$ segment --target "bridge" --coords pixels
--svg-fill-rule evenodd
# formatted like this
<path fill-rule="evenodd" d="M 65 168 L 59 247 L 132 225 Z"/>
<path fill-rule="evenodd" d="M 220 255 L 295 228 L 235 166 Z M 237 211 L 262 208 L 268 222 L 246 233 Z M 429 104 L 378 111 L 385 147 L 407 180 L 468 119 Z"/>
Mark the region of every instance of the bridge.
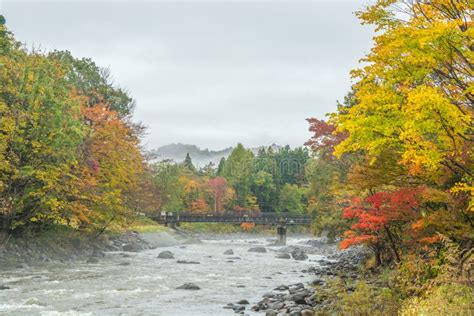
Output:
<path fill-rule="evenodd" d="M 278 239 L 277 244 L 286 245 L 286 230 L 288 225 L 310 225 L 312 221 L 311 217 L 307 215 L 288 213 L 265 213 L 243 212 L 238 213 L 234 212 L 199 213 L 189 212 L 183 211 L 185 212 L 163 212 L 159 215 L 149 215 L 149 217 L 159 223 L 173 227 L 180 223 L 223 223 L 236 224 L 249 223 L 261 225 L 270 225 L 277 226 Z"/>

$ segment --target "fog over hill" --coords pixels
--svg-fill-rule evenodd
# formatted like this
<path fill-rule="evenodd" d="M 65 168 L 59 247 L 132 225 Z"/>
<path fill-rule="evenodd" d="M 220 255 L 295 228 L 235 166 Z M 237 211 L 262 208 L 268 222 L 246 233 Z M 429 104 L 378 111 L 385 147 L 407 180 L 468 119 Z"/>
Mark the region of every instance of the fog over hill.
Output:
<path fill-rule="evenodd" d="M 229 147 L 221 150 L 216 150 L 202 149 L 195 145 L 178 143 L 176 144 L 170 144 L 162 146 L 152 151 L 153 156 L 159 161 L 166 160 L 172 160 L 178 163 L 183 162 L 188 152 L 191 157 L 194 165 L 200 167 L 207 165 L 211 162 L 217 166 L 222 157 L 227 158 L 233 150 L 233 147 Z M 257 154 L 259 149 L 265 147 L 270 147 L 274 150 L 279 150 L 282 146 L 275 144 L 270 144 L 272 145 L 249 148 L 254 154 Z"/>

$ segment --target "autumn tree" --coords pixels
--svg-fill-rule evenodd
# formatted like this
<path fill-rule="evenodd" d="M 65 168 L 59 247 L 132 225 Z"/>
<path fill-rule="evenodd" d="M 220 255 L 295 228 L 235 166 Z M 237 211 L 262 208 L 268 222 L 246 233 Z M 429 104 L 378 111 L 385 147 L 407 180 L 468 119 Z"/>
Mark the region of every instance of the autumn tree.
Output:
<path fill-rule="evenodd" d="M 13 38 L 4 25 L 0 25 L 0 78 L 2 83 L 0 89 L 0 218 L 4 231 L 20 231 L 32 226 L 39 227 L 64 221 L 67 214 L 72 212 L 67 190 L 73 178 L 73 171 L 77 162 L 77 149 L 83 139 L 87 127 L 81 125 L 80 105 L 73 99 L 64 76 L 65 70 L 61 64 L 37 52 L 27 53 Z"/>
<path fill-rule="evenodd" d="M 408 174 L 425 182 L 436 182 L 441 190 L 448 190 L 461 204 L 450 210 L 461 221 L 472 222 L 472 176 L 473 160 L 472 155 L 473 131 L 472 122 L 473 118 L 472 69 L 472 25 L 469 5 L 464 1 L 449 2 L 441 0 L 426 1 L 377 1 L 358 14 L 364 23 L 374 24 L 379 32 L 375 39 L 375 45 L 371 53 L 364 58 L 365 67 L 353 71 L 353 76 L 357 81 L 355 87 L 357 104 L 346 111 L 334 114 L 331 122 L 337 126 L 337 132 L 347 134 L 347 138 L 336 147 L 335 155 L 340 156 L 348 152 L 364 151 L 372 164 L 388 149 L 396 158 L 396 162 L 407 168 Z"/>
<path fill-rule="evenodd" d="M 213 211 L 216 212 L 220 211 L 224 211 L 224 206 L 229 198 L 232 196 L 232 192 L 230 192 L 231 188 L 230 189 L 225 178 L 219 177 L 209 179 L 208 184 L 209 190 L 213 204 Z"/>

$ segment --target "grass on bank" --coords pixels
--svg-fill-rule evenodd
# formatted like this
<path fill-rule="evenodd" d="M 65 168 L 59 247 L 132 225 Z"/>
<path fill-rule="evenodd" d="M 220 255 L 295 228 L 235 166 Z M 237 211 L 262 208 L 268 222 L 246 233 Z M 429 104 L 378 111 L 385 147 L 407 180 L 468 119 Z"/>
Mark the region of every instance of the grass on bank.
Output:
<path fill-rule="evenodd" d="M 259 234 L 272 235 L 276 235 L 276 226 L 270 226 L 258 225 L 251 227 L 247 227 L 239 225 L 234 224 L 218 223 L 180 223 L 178 227 L 183 230 L 188 231 L 192 233 L 209 233 L 220 234 L 243 233 Z M 312 233 L 308 227 L 300 226 L 289 226 L 287 232 L 289 235 L 294 234 L 303 234 Z"/>

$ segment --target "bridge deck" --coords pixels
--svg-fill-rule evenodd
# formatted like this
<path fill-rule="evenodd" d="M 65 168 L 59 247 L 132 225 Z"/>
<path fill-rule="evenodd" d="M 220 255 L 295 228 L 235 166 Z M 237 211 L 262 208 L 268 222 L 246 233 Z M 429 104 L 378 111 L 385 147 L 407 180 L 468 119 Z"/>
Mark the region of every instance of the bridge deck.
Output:
<path fill-rule="evenodd" d="M 150 216 L 150 218 L 158 222 L 163 223 L 192 222 L 224 223 L 238 224 L 245 223 L 250 223 L 268 225 L 279 225 L 282 221 L 287 225 L 309 225 L 312 221 L 310 216 L 287 213 L 270 213 L 248 214 L 224 213 L 206 213 L 202 214 L 189 212 L 172 212 L 165 215 L 157 216 Z"/>

